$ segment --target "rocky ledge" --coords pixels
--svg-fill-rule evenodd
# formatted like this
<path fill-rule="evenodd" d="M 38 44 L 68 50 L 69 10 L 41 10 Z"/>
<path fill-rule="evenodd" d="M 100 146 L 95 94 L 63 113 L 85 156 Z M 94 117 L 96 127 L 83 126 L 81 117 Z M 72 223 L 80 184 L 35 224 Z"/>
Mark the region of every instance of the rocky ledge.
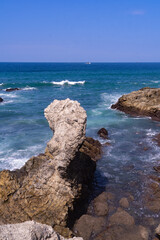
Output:
<path fill-rule="evenodd" d="M 121 97 L 119 99 L 117 103 L 112 105 L 111 108 L 113 109 L 117 109 L 131 115 L 136 116 L 148 116 L 152 118 L 154 120 L 160 121 L 160 88 L 152 88 L 146 87 L 136 91 L 129 93 L 131 94 L 124 95 Z"/>
<path fill-rule="evenodd" d="M 45 115 L 54 134 L 52 138 L 48 143 L 44 154 L 30 158 L 21 169 L 13 171 L 6 170 L 0 171 L 0 224 L 18 223 L 30 220 L 34 220 L 41 223 L 50 225 L 54 227 L 54 229 L 63 235 L 69 237 L 71 232 L 67 227 L 70 227 L 73 223 L 76 217 L 81 214 L 80 207 L 86 200 L 88 195 L 96 166 L 96 160 L 101 156 L 101 144 L 97 141 L 91 138 L 86 138 L 85 133 L 87 116 L 85 111 L 77 101 L 72 101 L 68 99 L 60 101 L 56 100 L 45 109 Z"/>

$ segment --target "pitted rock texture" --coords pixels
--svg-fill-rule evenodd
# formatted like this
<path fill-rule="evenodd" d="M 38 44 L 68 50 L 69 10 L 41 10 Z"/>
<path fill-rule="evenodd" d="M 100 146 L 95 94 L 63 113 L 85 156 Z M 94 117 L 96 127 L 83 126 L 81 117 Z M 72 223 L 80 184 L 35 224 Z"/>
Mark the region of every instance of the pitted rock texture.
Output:
<path fill-rule="evenodd" d="M 87 118 L 86 111 L 79 105 L 81 104 L 76 101 L 72 101 L 69 99 L 68 99 L 60 101 L 56 100 L 47 107 L 44 112 L 45 116 L 49 123 L 50 128 L 54 131 L 54 134 L 52 138 L 48 143 L 47 146 L 49 151 L 54 157 L 54 161 L 57 162 L 57 166 L 62 168 L 67 166 L 73 158 L 78 150 L 80 145 L 81 145 L 85 138 L 86 122 Z"/>
<path fill-rule="evenodd" d="M 137 91 L 131 92 L 130 94 L 124 95 L 121 97 L 119 99 L 117 103 L 112 105 L 112 109 L 117 109 L 131 115 L 136 116 L 146 116 L 150 117 L 154 120 L 160 121 L 160 88 L 153 88 L 145 87 L 147 88 L 143 88 Z"/>
<path fill-rule="evenodd" d="M 61 236 L 54 231 L 52 227 L 44 224 L 37 223 L 33 221 L 27 221 L 23 223 L 13 224 L 1 225 L 0 228 L 0 240 L 65 240 L 65 238 Z M 78 238 L 74 237 L 75 238 L 71 238 L 68 240 L 83 240 L 82 238 Z"/>
<path fill-rule="evenodd" d="M 87 199 L 96 166 L 97 154 L 100 158 L 101 147 L 100 143 L 90 138 L 85 138 L 86 118 L 86 112 L 77 101 L 66 100 L 60 101 L 56 100 L 45 109 L 45 115 L 49 122 L 50 127 L 54 131 L 54 135 L 47 145 L 45 153 L 29 159 L 21 169 L 13 171 L 6 170 L 0 171 L 0 224 L 18 223 L 30 220 L 34 220 L 38 222 L 54 226 L 61 231 L 60 227 L 62 228 L 62 232 L 67 232 L 68 226 L 70 226 L 79 213 L 81 203 Z M 92 153 L 92 149 L 94 149 L 94 154 Z"/>

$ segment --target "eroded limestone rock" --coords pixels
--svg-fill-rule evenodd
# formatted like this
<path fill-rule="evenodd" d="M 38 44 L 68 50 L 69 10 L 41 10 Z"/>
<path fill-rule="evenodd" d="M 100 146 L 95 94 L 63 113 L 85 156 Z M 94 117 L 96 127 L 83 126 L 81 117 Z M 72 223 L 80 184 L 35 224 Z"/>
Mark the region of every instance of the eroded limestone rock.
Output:
<path fill-rule="evenodd" d="M 85 136 L 86 122 L 86 112 L 77 101 L 72 101 L 68 99 L 60 101 L 56 100 L 45 109 L 45 115 L 51 128 L 54 132 L 53 138 L 48 143 L 45 153 L 29 159 L 23 167 L 19 170 L 12 171 L 6 170 L 0 172 L 0 224 L 14 223 L 32 220 L 53 226 L 58 226 L 62 227 L 62 232 L 68 232 L 64 229 L 69 226 L 70 226 L 79 213 L 81 204 L 87 199 L 89 189 L 94 173 L 96 165 L 96 154 L 101 152 L 99 143 L 93 140 L 88 142 Z M 95 151 L 91 154 L 92 147 Z"/>
<path fill-rule="evenodd" d="M 0 225 L 0 240 L 42 240 L 65 240 L 65 238 L 61 236 L 54 231 L 52 227 L 44 224 L 37 223 L 33 221 L 27 221 L 23 223 L 14 224 Z M 78 238 L 75 237 L 70 239 L 68 240 L 83 240 L 82 238 Z"/>

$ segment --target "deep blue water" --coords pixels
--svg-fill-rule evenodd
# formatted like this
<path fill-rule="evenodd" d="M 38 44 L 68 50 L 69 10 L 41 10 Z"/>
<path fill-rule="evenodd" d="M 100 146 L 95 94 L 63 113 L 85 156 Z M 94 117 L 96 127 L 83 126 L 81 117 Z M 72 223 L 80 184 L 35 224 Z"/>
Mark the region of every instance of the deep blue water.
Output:
<path fill-rule="evenodd" d="M 51 138 L 52 133 L 44 116 L 44 109 L 55 99 L 63 99 L 68 98 L 79 101 L 86 110 L 88 115 L 87 126 L 87 135 L 88 135 L 100 140 L 97 135 L 97 130 L 104 126 L 109 132 L 109 141 L 111 146 L 104 147 L 104 153 L 102 158 L 98 163 L 98 170 L 102 178 L 97 177 L 98 184 L 102 186 L 106 184 L 116 190 L 119 189 L 126 191 L 130 191 L 130 187 L 129 183 L 135 181 L 135 179 L 140 179 L 140 171 L 144 176 L 151 173 L 153 165 L 157 163 L 160 158 L 160 150 L 152 139 L 155 134 L 159 133 L 160 123 L 155 122 L 148 118 L 135 118 L 110 108 L 111 104 L 116 102 L 121 95 L 145 87 L 160 87 L 160 63 L 93 63 L 89 65 L 82 63 L 0 63 L 0 97 L 4 98 L 4 103 L 0 103 L 0 169 L 8 168 L 12 169 L 21 167 L 27 159 L 32 156 L 44 151 L 47 141 Z M 137 188 L 132 189 L 133 195 L 138 197 L 143 188 L 142 184 L 138 184 Z M 12 92 L 6 92 L 3 90 L 10 87 L 18 87 L 23 90 Z M 126 170 L 128 165 L 133 165 L 134 169 Z M 145 152 L 144 148 L 149 148 Z M 100 180 L 104 178 L 103 182 Z"/>

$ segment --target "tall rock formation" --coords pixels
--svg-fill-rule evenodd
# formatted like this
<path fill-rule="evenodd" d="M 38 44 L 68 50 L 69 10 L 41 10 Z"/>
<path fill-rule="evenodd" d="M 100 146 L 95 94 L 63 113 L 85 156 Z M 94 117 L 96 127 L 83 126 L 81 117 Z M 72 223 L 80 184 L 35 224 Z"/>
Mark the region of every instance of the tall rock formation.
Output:
<path fill-rule="evenodd" d="M 41 154 L 28 160 L 22 168 L 14 171 L 4 170 L 0 173 L 0 224 L 13 223 L 18 223 L 29 220 L 33 220 L 56 227 L 60 230 L 59 225 L 62 229 L 71 225 L 74 218 L 79 210 L 80 202 L 85 199 L 88 193 L 90 184 L 93 178 L 96 165 L 95 161 L 98 155 L 99 158 L 101 151 L 101 147 L 99 142 L 85 136 L 86 122 L 87 116 L 85 111 L 77 101 L 72 101 L 69 99 L 60 101 L 56 100 L 45 109 L 45 115 L 54 134 L 52 138 L 48 143 L 44 154 Z"/>

